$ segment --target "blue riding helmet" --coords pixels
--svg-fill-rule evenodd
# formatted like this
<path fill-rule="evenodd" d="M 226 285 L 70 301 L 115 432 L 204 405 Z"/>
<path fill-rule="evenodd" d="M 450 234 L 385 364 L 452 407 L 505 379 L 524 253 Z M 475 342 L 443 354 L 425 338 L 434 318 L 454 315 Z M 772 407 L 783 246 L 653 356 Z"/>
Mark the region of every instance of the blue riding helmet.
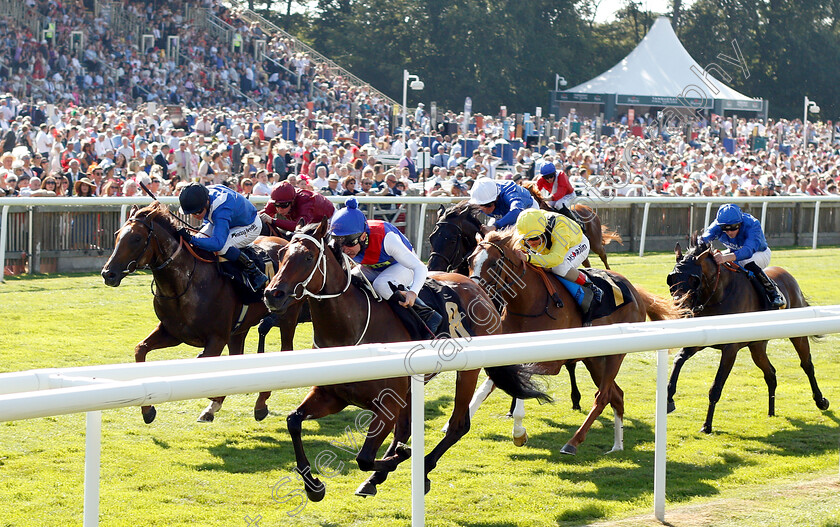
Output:
<path fill-rule="evenodd" d="M 346 207 L 335 212 L 331 220 L 330 230 L 330 234 L 334 236 L 347 236 L 367 232 L 367 217 L 358 208 L 358 201 L 354 198 L 349 198 L 345 203 Z"/>
<path fill-rule="evenodd" d="M 546 176 L 544 175 L 549 175 L 557 173 L 556 172 L 556 168 L 554 164 L 555 163 L 547 163 L 543 164 L 540 170 L 541 175 Z"/>
<path fill-rule="evenodd" d="M 743 213 L 737 205 L 733 204 L 725 204 L 720 207 L 716 216 L 716 222 L 721 225 L 731 225 L 743 223 Z"/>

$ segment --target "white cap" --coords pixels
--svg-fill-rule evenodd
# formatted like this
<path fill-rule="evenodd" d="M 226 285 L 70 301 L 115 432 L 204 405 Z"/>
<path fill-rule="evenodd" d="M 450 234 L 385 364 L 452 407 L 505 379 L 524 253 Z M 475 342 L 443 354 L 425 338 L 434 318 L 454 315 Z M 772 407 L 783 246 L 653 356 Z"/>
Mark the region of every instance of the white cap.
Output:
<path fill-rule="evenodd" d="M 471 190 L 471 197 L 469 201 L 470 204 L 474 204 L 481 205 L 493 202 L 495 201 L 499 194 L 499 187 L 493 179 L 485 178 L 476 180 Z"/>

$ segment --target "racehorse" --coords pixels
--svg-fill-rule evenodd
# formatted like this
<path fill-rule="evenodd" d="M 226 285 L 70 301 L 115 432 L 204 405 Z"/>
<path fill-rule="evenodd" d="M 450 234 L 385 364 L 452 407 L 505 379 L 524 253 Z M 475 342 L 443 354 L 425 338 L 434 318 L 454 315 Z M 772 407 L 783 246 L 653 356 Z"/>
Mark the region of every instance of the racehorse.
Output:
<path fill-rule="evenodd" d="M 151 269 L 153 276 L 153 306 L 159 322 L 152 332 L 135 347 L 135 362 L 143 362 L 151 350 L 175 346 L 183 343 L 202 348 L 199 358 L 219 356 L 226 344 L 230 355 L 242 355 L 248 330 L 260 322 L 269 312 L 262 301 L 244 304 L 238 298 L 231 280 L 220 275 L 217 260 L 212 254 L 192 248 L 177 232 L 178 227 L 166 206 L 156 201 L 143 208 L 133 207 L 127 220 L 117 232 L 114 251 L 100 272 L 107 286 L 118 287 L 124 277 L 141 268 Z M 281 327 L 281 350 L 292 350 L 295 327 L 301 305 L 297 304 L 286 317 L 274 322 Z M 267 250 L 275 263 L 286 241 L 276 238 L 265 238 L 259 245 Z M 254 407 L 255 420 L 263 420 L 268 414 L 267 400 L 271 392 L 261 392 Z M 224 397 L 216 397 L 200 415 L 199 422 L 210 422 L 221 407 Z M 142 406 L 143 420 L 148 424 L 155 420 L 156 412 L 154 406 Z M 261 331 L 260 352 L 263 348 L 264 336 Z"/>
<path fill-rule="evenodd" d="M 688 253 L 683 254 L 679 244 L 675 246 L 676 264 L 667 279 L 672 295 L 678 304 L 691 312 L 695 316 L 706 316 L 760 311 L 764 309 L 764 295 L 757 292 L 745 270 L 739 266 L 731 264 L 718 265 L 714 258 L 714 251 L 709 244 L 701 242 L 696 236 Z M 775 416 L 775 391 L 777 384 L 775 369 L 770 362 L 766 354 L 767 340 L 760 341 L 720 344 L 713 347 L 721 350 L 721 360 L 709 394 L 709 404 L 706 419 L 701 429 L 704 433 L 712 433 L 712 422 L 716 405 L 720 399 L 723 387 L 732 369 L 738 351 L 746 346 L 750 351 L 753 362 L 762 370 L 768 389 L 768 416 Z M 820 410 L 827 410 L 830 402 L 823 397 L 816 381 L 808 337 L 792 337 L 791 341 L 800 359 L 800 365 L 808 377 L 814 401 Z M 795 278 L 780 267 L 772 266 L 765 269 L 766 274 L 778 285 L 786 300 L 789 309 L 809 306 Z M 676 355 L 668 386 L 668 412 L 675 410 L 673 398 L 681 369 L 684 363 L 704 347 L 685 347 Z"/>
<path fill-rule="evenodd" d="M 326 244 L 327 223 L 325 219 L 319 224 L 302 227 L 295 232 L 280 263 L 277 273 L 265 290 L 264 300 L 271 310 L 282 312 L 291 304 L 305 297 L 309 298 L 316 347 L 356 345 L 367 343 L 408 341 L 410 335 L 388 304 L 372 300 L 370 291 L 352 282 L 348 258 Z M 287 417 L 287 425 L 294 447 L 298 473 L 302 476 L 309 500 L 322 500 L 326 492 L 323 483 L 312 475 L 301 437 L 303 420 L 318 419 L 338 412 L 350 404 L 372 412 L 368 433 L 356 459 L 360 470 L 375 472 L 355 491 L 358 496 L 376 495 L 376 488 L 399 463 L 411 455 L 404 443 L 410 435 L 410 377 L 405 377 L 313 387 L 298 408 Z M 457 372 L 455 403 L 448 430 L 441 442 L 425 457 L 426 491 L 430 488 L 428 473 L 434 469 L 442 455 L 470 429 L 468 406 L 476 385 L 479 370 Z M 474 335 L 492 334 L 498 327 L 498 314 L 484 291 L 465 276 L 441 273 L 434 276 L 434 280 L 451 288 L 457 293 L 462 306 L 469 306 Z M 526 370 L 519 365 L 485 369 L 488 375 L 512 396 L 548 400 L 547 396 L 532 385 Z M 393 429 L 394 436 L 382 459 L 375 459 L 379 448 Z"/>
<path fill-rule="evenodd" d="M 583 321 L 577 304 L 566 288 L 558 285 L 555 289 L 562 302 L 556 302 L 547 287 L 552 279 L 547 272 L 524 262 L 514 254 L 514 245 L 518 236 L 511 230 L 490 232 L 486 237 L 477 239 L 477 247 L 469 257 L 470 277 L 484 286 L 488 293 L 503 305 L 501 322 L 504 334 L 582 327 Z M 623 392 L 614 380 L 623 361 L 624 353 L 606 356 L 582 359 L 598 389 L 593 406 L 582 425 L 560 451 L 564 454 L 574 455 L 589 429 L 608 403 L 613 407 L 615 418 L 615 442 L 611 451 L 623 450 L 623 421 L 624 405 Z M 624 277 L 612 271 L 603 271 L 615 285 L 626 285 L 627 293 L 622 294 L 624 301 L 610 314 L 594 319 L 592 325 L 641 322 L 648 316 L 653 320 L 679 318 L 680 312 L 669 299 L 664 299 L 635 287 Z M 521 424 L 525 412 L 521 402 L 517 402 L 517 407 L 514 413 L 514 442 L 518 445 L 524 444 L 527 439 L 526 429 Z M 567 360 L 540 363 L 538 373 L 556 375 Z M 476 410 L 478 401 L 474 401 L 471 411 Z M 604 297 L 614 292 L 609 288 Z"/>

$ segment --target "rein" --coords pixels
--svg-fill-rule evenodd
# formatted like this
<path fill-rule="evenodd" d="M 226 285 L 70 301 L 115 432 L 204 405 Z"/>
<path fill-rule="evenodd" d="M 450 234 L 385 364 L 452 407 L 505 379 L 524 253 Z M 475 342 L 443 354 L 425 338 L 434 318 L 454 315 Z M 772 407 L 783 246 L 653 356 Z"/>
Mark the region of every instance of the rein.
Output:
<path fill-rule="evenodd" d="M 741 267 L 732 262 L 727 262 L 723 264 L 716 264 L 716 270 L 714 283 L 706 299 L 699 306 L 691 308 L 692 314 L 696 314 L 701 312 L 705 309 L 717 290 L 720 281 L 721 273 L 721 268 L 724 268 L 732 272 L 737 272 L 741 270 Z"/>

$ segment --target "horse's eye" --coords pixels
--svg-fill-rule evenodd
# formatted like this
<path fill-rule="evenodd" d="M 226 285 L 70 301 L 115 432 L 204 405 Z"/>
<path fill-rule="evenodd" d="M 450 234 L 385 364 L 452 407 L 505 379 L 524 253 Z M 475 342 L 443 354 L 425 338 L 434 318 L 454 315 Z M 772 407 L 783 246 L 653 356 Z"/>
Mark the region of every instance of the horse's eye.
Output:
<path fill-rule="evenodd" d="M 133 232 L 129 238 L 130 243 L 139 243 L 142 241 L 142 237 L 138 234 Z"/>
<path fill-rule="evenodd" d="M 307 254 L 306 257 L 306 261 L 312 261 L 314 259 L 313 255 L 309 254 Z"/>

